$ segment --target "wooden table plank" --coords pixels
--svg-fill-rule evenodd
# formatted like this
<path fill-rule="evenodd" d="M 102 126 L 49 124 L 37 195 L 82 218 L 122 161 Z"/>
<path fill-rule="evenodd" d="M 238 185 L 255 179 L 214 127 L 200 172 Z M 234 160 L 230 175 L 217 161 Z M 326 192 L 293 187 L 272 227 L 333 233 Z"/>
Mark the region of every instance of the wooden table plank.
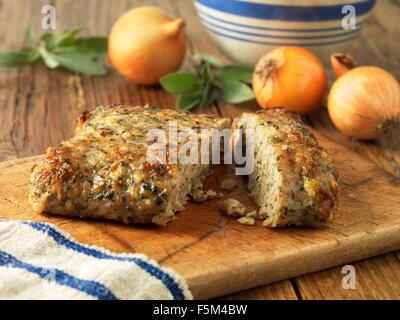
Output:
<path fill-rule="evenodd" d="M 17 70 L 0 71 L 0 99 L 1 103 L 0 122 L 2 126 L 0 133 L 0 160 L 13 159 L 42 153 L 48 145 L 53 145 L 72 134 L 76 115 L 85 109 L 112 102 L 139 104 L 149 102 L 166 106 L 174 106 L 175 98 L 156 87 L 144 88 L 128 83 L 112 71 L 107 77 L 91 78 L 57 70 L 50 71 L 41 64 Z M 91 0 L 87 1 L 67 0 L 55 0 L 59 29 L 80 24 L 84 25 L 88 34 L 107 34 L 113 22 L 121 14 L 132 7 L 151 3 L 161 7 L 176 16 L 180 15 L 186 18 L 189 41 L 190 53 L 197 51 L 208 52 L 218 56 L 223 55 L 201 27 L 194 13 L 193 6 L 190 0 L 166 1 L 109 1 Z M 297 278 L 294 283 L 303 299 L 322 298 L 373 298 L 382 299 L 399 297 L 394 294 L 400 292 L 398 277 L 398 273 L 392 271 L 398 268 L 399 253 L 362 261 L 355 264 L 360 285 L 355 292 L 336 292 L 342 276 L 340 267 Z M 392 71 L 399 78 L 399 72 L 400 30 L 396 24 L 400 12 L 399 3 L 395 1 L 380 1 L 374 18 L 364 31 L 351 50 L 361 64 L 375 64 Z M 2 0 L 0 8 L 0 50 L 18 48 L 23 40 L 24 22 L 33 21 L 36 31 L 40 32 L 41 6 L 49 2 L 40 0 L 28 1 Z M 385 150 L 378 144 L 356 142 L 344 137 L 335 130 L 327 117 L 326 112 L 322 111 L 309 118 L 318 130 L 335 141 L 357 151 L 389 172 L 399 175 L 399 153 Z M 289 280 L 276 284 L 231 296 L 230 298 L 297 298 L 293 295 L 294 289 Z M 234 106 L 221 104 L 200 111 L 235 115 L 250 107 L 253 111 L 257 107 L 248 105 Z M 184 67 L 192 68 L 188 56 Z"/>
<path fill-rule="evenodd" d="M 227 300 L 297 300 L 298 298 L 290 280 L 286 280 L 268 285 L 249 290 L 244 291 L 226 296 L 221 297 L 220 299 Z"/>
<path fill-rule="evenodd" d="M 334 268 L 307 275 L 302 277 L 298 277 L 295 282 L 299 289 L 301 299 L 307 300 L 312 299 L 372 299 L 392 299 L 396 300 L 400 299 L 400 292 L 399 288 L 400 278 L 400 263 L 395 254 L 393 253 L 382 256 L 373 258 L 352 264 L 355 268 L 356 272 L 356 289 L 344 289 L 342 286 L 342 280 L 344 276 L 341 272 L 341 268 Z"/>

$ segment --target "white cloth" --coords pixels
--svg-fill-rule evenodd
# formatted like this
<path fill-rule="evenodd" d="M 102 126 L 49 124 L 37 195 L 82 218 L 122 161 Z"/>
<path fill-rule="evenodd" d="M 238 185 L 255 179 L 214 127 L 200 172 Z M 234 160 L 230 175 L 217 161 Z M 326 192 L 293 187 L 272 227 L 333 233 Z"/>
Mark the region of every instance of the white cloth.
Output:
<path fill-rule="evenodd" d="M 51 224 L 26 221 L 8 221 L 0 220 L 0 299 L 192 299 L 192 296 L 183 278 L 173 270 L 160 266 L 154 261 L 150 261 L 144 254 L 120 254 L 111 252 L 102 248 L 82 244 L 76 241 L 69 235 Z"/>

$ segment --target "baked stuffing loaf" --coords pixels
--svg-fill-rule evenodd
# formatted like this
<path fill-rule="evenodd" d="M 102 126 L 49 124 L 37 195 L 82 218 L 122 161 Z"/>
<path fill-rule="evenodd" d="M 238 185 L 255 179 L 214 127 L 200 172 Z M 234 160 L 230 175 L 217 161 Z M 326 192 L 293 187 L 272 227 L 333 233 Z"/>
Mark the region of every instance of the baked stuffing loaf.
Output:
<path fill-rule="evenodd" d="M 250 129 L 254 134 L 254 169 L 249 178 L 248 187 L 257 204 L 261 206 L 259 214 L 265 219 L 264 225 L 271 227 L 278 227 L 290 225 L 295 225 L 299 226 L 308 225 L 314 226 L 323 224 L 332 218 L 334 209 L 337 203 L 338 185 L 337 181 L 338 176 L 331 158 L 324 149 L 320 147 L 315 137 L 305 126 L 298 115 L 290 111 L 280 108 L 276 108 L 252 113 L 244 113 L 240 118 L 236 119 L 233 125 L 234 129 L 241 129 L 244 134 L 246 129 Z"/>
<path fill-rule="evenodd" d="M 187 200 L 187 196 L 202 186 L 202 180 L 210 172 L 210 164 L 191 164 L 149 163 L 146 156 L 147 152 L 146 134 L 149 129 L 160 129 L 168 135 L 170 121 L 175 121 L 179 131 L 193 128 L 192 134 L 200 132 L 202 128 L 219 129 L 229 127 L 230 123 L 225 119 L 216 119 L 207 115 L 197 115 L 152 107 L 119 106 L 100 107 L 92 111 L 83 113 L 78 120 L 75 136 L 71 139 L 64 141 L 55 147 L 48 148 L 46 158 L 33 167 L 30 179 L 29 199 L 35 211 L 41 213 L 50 213 L 68 216 L 102 218 L 118 220 L 128 223 L 152 223 L 163 225 L 172 219 L 175 212 L 182 209 Z"/>

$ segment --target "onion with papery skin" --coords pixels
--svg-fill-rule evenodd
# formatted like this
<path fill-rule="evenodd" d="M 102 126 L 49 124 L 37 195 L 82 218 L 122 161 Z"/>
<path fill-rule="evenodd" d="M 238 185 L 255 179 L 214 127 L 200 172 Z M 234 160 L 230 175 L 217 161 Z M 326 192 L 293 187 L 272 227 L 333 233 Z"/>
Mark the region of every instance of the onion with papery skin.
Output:
<path fill-rule="evenodd" d="M 284 47 L 279 47 L 271 51 L 262 57 L 256 66 L 253 75 L 253 89 L 256 99 L 263 109 L 278 106 L 282 106 L 303 114 L 307 113 L 321 106 L 327 85 L 327 78 L 325 70 L 319 58 L 310 51 L 301 47 L 288 46 Z"/>
<path fill-rule="evenodd" d="M 350 70 L 356 67 L 356 63 L 352 56 L 351 56 L 347 54 L 339 53 L 335 53 L 331 55 L 330 59 L 332 68 L 334 71 L 337 78 L 338 78 Z"/>
<path fill-rule="evenodd" d="M 358 67 L 350 70 L 338 78 L 333 85 L 328 97 L 328 111 L 331 119 L 335 126 L 342 132 L 348 136 L 362 140 L 368 140 L 378 138 L 381 134 L 398 126 L 400 114 L 400 89 L 399 84 L 393 76 L 384 70 L 376 67 L 368 66 L 363 67 Z"/>
<path fill-rule="evenodd" d="M 158 8 L 149 6 L 136 8 L 127 12 L 118 19 L 113 26 L 110 34 L 108 43 L 109 61 L 118 72 L 129 80 L 139 84 L 150 85 L 158 83 L 160 78 L 166 74 L 178 70 L 185 58 L 186 42 L 183 32 L 184 22 L 181 18 L 175 20 L 171 19 L 165 12 Z"/>

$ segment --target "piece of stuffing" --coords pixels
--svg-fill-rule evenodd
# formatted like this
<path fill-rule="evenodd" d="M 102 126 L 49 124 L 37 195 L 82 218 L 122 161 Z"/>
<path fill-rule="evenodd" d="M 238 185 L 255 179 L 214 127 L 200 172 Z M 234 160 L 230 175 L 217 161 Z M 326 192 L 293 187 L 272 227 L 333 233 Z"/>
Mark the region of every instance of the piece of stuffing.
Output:
<path fill-rule="evenodd" d="M 257 210 L 253 210 L 255 211 L 252 211 L 246 214 L 247 217 L 255 218 L 259 215 L 258 214 Z"/>
<path fill-rule="evenodd" d="M 236 188 L 239 184 L 238 180 L 231 178 L 227 178 L 219 182 L 218 187 L 220 189 L 231 191 Z"/>
<path fill-rule="evenodd" d="M 212 190 L 205 191 L 201 189 L 198 189 L 192 192 L 192 197 L 193 201 L 198 202 L 202 202 L 208 200 L 208 199 L 221 198 L 223 197 L 223 194 Z"/>
<path fill-rule="evenodd" d="M 244 216 L 246 211 L 246 209 L 243 204 L 239 201 L 235 199 L 227 199 L 219 202 L 220 208 L 225 214 L 232 216 Z"/>
<path fill-rule="evenodd" d="M 240 224 L 247 225 L 254 225 L 255 221 L 255 219 L 253 217 L 245 216 L 243 217 L 242 217 L 237 220 Z"/>

